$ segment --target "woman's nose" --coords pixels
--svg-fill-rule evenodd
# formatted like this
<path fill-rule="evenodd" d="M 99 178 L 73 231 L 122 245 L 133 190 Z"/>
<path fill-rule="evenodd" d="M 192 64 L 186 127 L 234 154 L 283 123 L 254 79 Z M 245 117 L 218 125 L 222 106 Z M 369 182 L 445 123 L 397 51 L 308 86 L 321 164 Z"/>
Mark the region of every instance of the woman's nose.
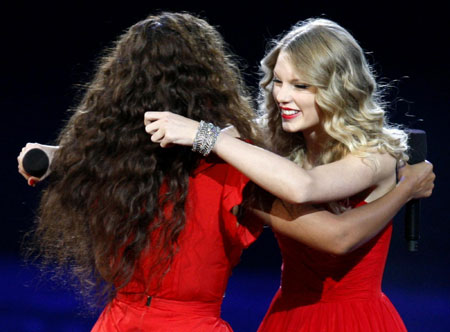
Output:
<path fill-rule="evenodd" d="M 291 95 L 289 87 L 285 84 L 283 84 L 276 88 L 275 98 L 278 103 L 287 103 L 291 101 Z"/>

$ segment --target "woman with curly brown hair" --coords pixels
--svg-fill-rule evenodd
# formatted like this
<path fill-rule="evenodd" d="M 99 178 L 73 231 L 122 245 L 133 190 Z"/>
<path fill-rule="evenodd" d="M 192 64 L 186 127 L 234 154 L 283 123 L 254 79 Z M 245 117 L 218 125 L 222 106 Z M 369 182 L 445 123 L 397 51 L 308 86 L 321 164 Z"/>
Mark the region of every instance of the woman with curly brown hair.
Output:
<path fill-rule="evenodd" d="M 248 180 L 240 173 L 217 158 L 203 158 L 184 147 L 162 149 L 150 140 L 143 127 L 144 112 L 151 110 L 168 110 L 193 119 L 208 119 L 223 127 L 233 125 L 244 138 L 253 139 L 251 121 L 254 115 L 238 69 L 228 53 L 220 34 L 205 21 L 185 13 L 164 13 L 157 16 L 151 16 L 128 29 L 102 59 L 84 97 L 60 135 L 58 141 L 60 148 L 53 152 L 50 181 L 40 203 L 39 220 L 33 234 L 43 264 L 55 265 L 61 277 L 68 270 L 85 295 L 95 294 L 110 301 L 92 331 L 120 331 L 132 328 L 142 331 L 231 331 L 229 325 L 220 318 L 220 307 L 231 269 L 238 261 L 243 248 L 253 241 L 261 228 L 257 226 L 250 230 L 239 223 L 230 210 L 241 202 L 241 192 Z"/>

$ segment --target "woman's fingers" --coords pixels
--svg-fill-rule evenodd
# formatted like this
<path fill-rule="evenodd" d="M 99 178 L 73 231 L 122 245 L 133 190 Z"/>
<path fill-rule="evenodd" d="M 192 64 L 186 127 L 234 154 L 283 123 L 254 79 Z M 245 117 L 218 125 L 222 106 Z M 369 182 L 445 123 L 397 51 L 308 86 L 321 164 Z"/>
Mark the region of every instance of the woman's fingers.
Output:
<path fill-rule="evenodd" d="M 166 135 L 166 128 L 163 126 L 161 121 L 156 121 L 154 122 L 148 122 L 150 123 L 145 126 L 145 131 L 151 136 L 150 138 L 152 142 L 156 143 L 160 143 L 161 147 L 167 147 L 172 142 L 166 142 L 164 139 Z"/>
<path fill-rule="evenodd" d="M 151 141 L 157 143 L 161 143 L 165 136 L 165 132 L 163 128 L 160 128 L 151 134 Z"/>
<path fill-rule="evenodd" d="M 144 113 L 144 124 L 147 125 L 153 122 L 168 116 L 172 113 L 168 112 L 159 112 L 149 111 Z"/>
<path fill-rule="evenodd" d="M 152 135 L 153 134 L 161 128 L 161 123 L 157 121 L 153 122 L 149 122 L 149 123 L 145 125 L 145 130 L 148 134 Z"/>
<path fill-rule="evenodd" d="M 407 180 L 411 187 L 412 192 L 411 193 L 413 198 L 423 198 L 431 196 L 434 188 L 434 183 L 436 176 L 433 170 L 433 165 L 429 161 L 425 161 L 414 165 L 409 165 L 407 164 L 403 167 L 399 169 L 399 174 L 401 177 L 401 181 Z"/>
<path fill-rule="evenodd" d="M 154 142 L 160 143 L 161 147 L 167 147 L 175 144 L 177 145 L 192 146 L 199 125 L 197 121 L 169 112 L 146 112 L 144 115 L 144 123 L 146 132 L 151 135 L 151 140 Z"/>
<path fill-rule="evenodd" d="M 27 179 L 27 181 L 29 186 L 30 186 L 34 187 L 40 180 L 41 179 L 31 176 Z"/>

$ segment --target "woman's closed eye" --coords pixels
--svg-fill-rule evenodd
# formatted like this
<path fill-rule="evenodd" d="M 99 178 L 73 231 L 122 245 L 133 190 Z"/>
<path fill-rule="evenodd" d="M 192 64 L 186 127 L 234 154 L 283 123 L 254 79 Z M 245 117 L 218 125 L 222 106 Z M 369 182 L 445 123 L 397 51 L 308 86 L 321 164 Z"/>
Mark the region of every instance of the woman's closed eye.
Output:
<path fill-rule="evenodd" d="M 307 89 L 311 86 L 310 85 L 304 84 L 295 84 L 295 86 L 294 84 L 295 88 L 300 89 L 304 89 L 302 90 Z"/>
<path fill-rule="evenodd" d="M 275 84 L 281 84 L 282 83 L 280 79 L 274 78 L 273 77 L 272 82 Z"/>

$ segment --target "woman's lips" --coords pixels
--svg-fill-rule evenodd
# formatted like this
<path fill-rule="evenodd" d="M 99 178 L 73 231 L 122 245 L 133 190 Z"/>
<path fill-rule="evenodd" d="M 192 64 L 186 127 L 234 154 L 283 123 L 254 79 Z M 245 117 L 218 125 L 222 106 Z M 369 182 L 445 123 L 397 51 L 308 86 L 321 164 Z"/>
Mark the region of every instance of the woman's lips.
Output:
<path fill-rule="evenodd" d="M 298 110 L 293 109 L 284 107 L 280 107 L 281 115 L 283 119 L 291 119 L 297 117 L 300 113 L 300 111 Z"/>

